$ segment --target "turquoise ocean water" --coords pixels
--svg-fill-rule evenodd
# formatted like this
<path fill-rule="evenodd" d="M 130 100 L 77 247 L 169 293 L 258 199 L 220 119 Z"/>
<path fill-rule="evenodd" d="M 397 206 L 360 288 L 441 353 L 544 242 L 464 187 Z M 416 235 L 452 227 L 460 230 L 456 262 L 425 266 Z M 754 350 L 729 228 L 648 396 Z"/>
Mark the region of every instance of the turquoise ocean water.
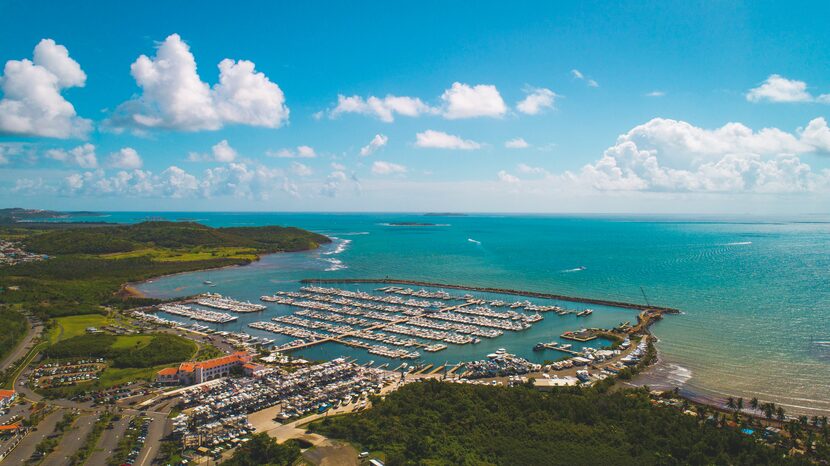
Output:
<path fill-rule="evenodd" d="M 211 226 L 294 225 L 338 238 L 333 244 L 312 252 L 273 255 L 249 266 L 164 277 L 138 287 L 150 296 L 171 297 L 211 290 L 237 298 L 255 300 L 261 295 L 299 287 L 296 280 L 313 277 L 388 277 L 538 291 L 642 303 L 646 297 L 652 303 L 680 308 L 684 314 L 668 317 L 654 327 L 662 362 L 646 377 L 650 384 L 680 384 L 683 389 L 704 397 L 744 396 L 783 404 L 793 412 L 830 413 L 830 351 L 814 341 L 830 341 L 830 218 L 788 219 L 689 217 L 604 217 L 483 215 L 430 217 L 414 214 L 132 213 L 108 213 L 104 221 L 133 222 L 151 218 L 197 221 Z M 632 311 L 591 306 L 597 312 L 586 320 L 549 314 L 529 331 L 423 356 L 431 363 L 477 359 L 499 347 L 535 360 L 556 359 L 560 354 L 532 353 L 535 342 L 556 340 L 561 331 L 588 326 L 610 326 L 635 317 Z M 318 358 L 349 354 L 365 360 L 380 359 L 334 344 L 310 350 L 304 356 Z M 245 323 L 289 311 L 275 307 L 260 315 L 243 317 L 229 329 L 245 329 Z M 435 222 L 429 227 L 388 226 L 389 222 Z M 217 283 L 212 289 L 202 284 L 205 279 Z M 279 342 L 290 338 L 267 334 Z"/>

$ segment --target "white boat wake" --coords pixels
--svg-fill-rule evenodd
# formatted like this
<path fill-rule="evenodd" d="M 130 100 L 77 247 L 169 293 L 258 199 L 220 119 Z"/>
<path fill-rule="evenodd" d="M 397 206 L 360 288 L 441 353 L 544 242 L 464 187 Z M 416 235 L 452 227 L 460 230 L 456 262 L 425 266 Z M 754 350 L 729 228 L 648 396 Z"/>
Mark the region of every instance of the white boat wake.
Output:
<path fill-rule="evenodd" d="M 471 238 L 467 238 L 468 242 L 474 243 L 475 244 L 480 245 L 483 244 L 479 241 Z"/>

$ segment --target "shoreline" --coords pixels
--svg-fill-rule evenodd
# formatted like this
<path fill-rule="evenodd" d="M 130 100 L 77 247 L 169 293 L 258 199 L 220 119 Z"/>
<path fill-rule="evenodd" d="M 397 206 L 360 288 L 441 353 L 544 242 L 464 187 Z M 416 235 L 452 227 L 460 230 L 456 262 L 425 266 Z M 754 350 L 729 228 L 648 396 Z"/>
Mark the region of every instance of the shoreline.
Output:
<path fill-rule="evenodd" d="M 383 278 L 385 279 L 347 278 L 310 278 L 299 280 L 303 284 L 369 284 L 373 283 L 416 286 L 436 288 L 443 288 L 500 294 L 504 294 L 558 300 L 572 302 L 603 305 L 645 311 L 657 311 L 668 314 L 681 314 L 680 310 L 675 308 L 660 306 L 654 306 L 618 301 L 578 297 L 547 293 L 488 287 L 481 287 L 430 282 L 414 280 Z"/>

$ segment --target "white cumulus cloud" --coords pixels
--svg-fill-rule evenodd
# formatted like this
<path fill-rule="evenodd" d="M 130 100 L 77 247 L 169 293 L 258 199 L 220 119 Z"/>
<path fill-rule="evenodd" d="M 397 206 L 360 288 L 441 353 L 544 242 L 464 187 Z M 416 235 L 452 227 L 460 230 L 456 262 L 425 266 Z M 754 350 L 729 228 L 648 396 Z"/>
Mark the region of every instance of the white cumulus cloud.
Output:
<path fill-rule="evenodd" d="M 444 92 L 441 98 L 445 105 L 443 116 L 448 119 L 458 119 L 480 117 L 501 117 L 506 113 L 507 108 L 496 86 L 480 84 L 472 86 L 456 82 Z"/>
<path fill-rule="evenodd" d="M 517 138 L 511 139 L 505 142 L 505 147 L 509 149 L 524 149 L 530 147 L 530 144 L 526 142 L 523 138 L 519 137 Z"/>
<path fill-rule="evenodd" d="M 161 128 L 187 131 L 216 130 L 227 124 L 238 124 L 276 128 L 281 126 L 288 120 L 289 112 L 282 90 L 262 73 L 256 71 L 252 61 L 224 59 L 219 64 L 219 82 L 211 88 L 208 84 L 202 81 L 197 71 L 196 61 L 188 46 L 178 34 L 171 34 L 159 45 L 153 58 L 142 54 L 131 66 L 131 73 L 142 92 L 141 96 L 120 105 L 109 123 L 116 127 Z"/>
<path fill-rule="evenodd" d="M 295 174 L 304 177 L 309 176 L 313 174 L 313 170 L 306 165 L 298 162 L 292 162 L 291 167 L 291 171 Z"/>
<path fill-rule="evenodd" d="M 815 119 L 799 134 L 789 133 L 776 128 L 766 128 L 755 131 L 739 123 L 730 123 L 712 130 L 696 127 L 686 122 L 657 118 L 636 127 L 619 137 L 616 144 L 608 148 L 599 161 L 585 166 L 574 178 L 596 189 L 603 190 L 673 191 L 684 192 L 756 192 L 761 193 L 806 192 L 826 189 L 830 180 L 830 171 L 815 172 L 797 156 L 802 153 L 825 152 L 830 148 L 824 144 L 830 139 L 824 118 Z"/>
<path fill-rule="evenodd" d="M 553 108 L 555 99 L 557 97 L 556 93 L 549 89 L 545 88 L 536 88 L 529 91 L 527 96 L 517 104 L 517 109 L 521 112 L 530 115 L 534 115 L 538 114 L 543 110 L 547 108 Z"/>
<path fill-rule="evenodd" d="M 399 174 L 406 173 L 407 169 L 405 166 L 385 161 L 375 161 L 372 165 L 371 172 L 378 175 Z"/>
<path fill-rule="evenodd" d="M 235 161 L 238 155 L 237 151 L 231 146 L 227 140 L 223 140 L 212 146 L 210 154 L 203 154 L 195 152 L 191 152 L 188 157 L 188 160 L 195 162 L 210 162 L 229 163 Z"/>
<path fill-rule="evenodd" d="M 375 152 L 386 145 L 388 141 L 388 137 L 382 134 L 376 134 L 370 142 L 365 146 L 361 148 L 360 153 L 361 156 L 368 156 Z"/>
<path fill-rule="evenodd" d="M 446 119 L 458 119 L 482 117 L 502 117 L 508 109 L 495 85 L 478 84 L 473 86 L 455 81 L 450 88 L 445 90 L 440 98 L 442 104 L 435 106 L 430 106 L 418 97 L 389 95 L 382 97 L 370 96 L 366 98 L 355 95 L 350 96 L 338 95 L 337 104 L 327 112 L 330 118 L 335 118 L 346 113 L 352 113 L 373 116 L 385 122 L 393 122 L 396 116 L 416 117 L 427 114 L 432 115 L 439 115 Z"/>
<path fill-rule="evenodd" d="M 282 158 L 313 158 L 317 157 L 317 152 L 311 147 L 304 144 L 293 149 L 289 148 L 285 148 L 275 151 L 270 151 L 266 154 L 271 157 Z"/>
<path fill-rule="evenodd" d="M 749 90 L 746 95 L 746 99 L 751 102 L 805 102 L 812 101 L 813 97 L 807 90 L 807 84 L 803 81 L 789 79 L 777 74 L 772 74 L 762 84 L 755 88 Z"/>
<path fill-rule="evenodd" d="M 90 196 L 112 196 L 158 198 L 210 198 L 227 196 L 244 199 L 267 199 L 279 192 L 284 192 L 292 196 L 297 195 L 297 187 L 287 179 L 281 170 L 258 165 L 232 162 L 227 164 L 205 170 L 199 175 L 193 174 L 177 166 L 171 166 L 158 173 L 146 170 L 134 169 L 123 169 L 111 175 L 100 169 L 70 174 L 63 179 L 61 190 L 65 195 Z"/>
<path fill-rule="evenodd" d="M 59 149 L 53 149 L 47 150 L 45 155 L 49 158 L 83 168 L 96 168 L 98 164 L 96 153 L 96 148 L 93 144 L 87 143 L 69 150 Z"/>
<path fill-rule="evenodd" d="M 126 147 L 110 154 L 107 160 L 107 165 L 113 168 L 126 169 L 138 169 L 142 167 L 143 162 L 140 156 L 136 150 L 130 147 Z"/>
<path fill-rule="evenodd" d="M 434 110 L 418 98 L 403 96 L 388 95 L 382 98 L 371 96 L 365 99 L 359 96 L 350 96 L 338 95 L 338 103 L 333 109 L 329 111 L 329 117 L 335 118 L 344 113 L 354 113 L 373 116 L 385 122 L 390 122 L 394 121 L 395 115 L 414 117 L 427 113 L 432 113 Z"/>
<path fill-rule="evenodd" d="M 439 131 L 431 130 L 427 130 L 416 135 L 416 141 L 415 146 L 423 148 L 456 149 L 459 150 L 472 150 L 481 148 L 481 144 L 472 140 L 467 140 L 463 139 L 458 136 Z"/>
<path fill-rule="evenodd" d="M 92 128 L 91 121 L 77 116 L 74 106 L 60 94 L 65 88 L 85 86 L 86 75 L 78 63 L 69 56 L 68 50 L 51 39 L 43 39 L 35 46 L 33 61 L 27 59 L 6 61 L 0 81 L 0 89 L 4 95 L 0 102 L 0 134 L 62 138 L 84 138 Z"/>

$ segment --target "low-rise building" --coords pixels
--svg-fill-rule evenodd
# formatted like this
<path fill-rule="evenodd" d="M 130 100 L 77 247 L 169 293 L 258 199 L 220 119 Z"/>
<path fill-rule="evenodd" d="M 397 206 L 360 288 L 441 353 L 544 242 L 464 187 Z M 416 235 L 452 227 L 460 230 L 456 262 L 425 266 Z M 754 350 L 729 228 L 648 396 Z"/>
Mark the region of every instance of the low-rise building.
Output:
<path fill-rule="evenodd" d="M 10 406 L 16 398 L 16 392 L 13 390 L 0 390 L 0 408 L 4 408 Z"/>
<path fill-rule="evenodd" d="M 245 352 L 237 352 L 229 355 L 204 361 L 196 362 L 187 362 L 180 364 L 179 368 L 166 368 L 159 371 L 156 377 L 156 381 L 169 384 L 176 383 L 187 385 L 197 384 L 229 375 L 232 367 L 243 366 L 251 361 L 252 356 Z"/>

